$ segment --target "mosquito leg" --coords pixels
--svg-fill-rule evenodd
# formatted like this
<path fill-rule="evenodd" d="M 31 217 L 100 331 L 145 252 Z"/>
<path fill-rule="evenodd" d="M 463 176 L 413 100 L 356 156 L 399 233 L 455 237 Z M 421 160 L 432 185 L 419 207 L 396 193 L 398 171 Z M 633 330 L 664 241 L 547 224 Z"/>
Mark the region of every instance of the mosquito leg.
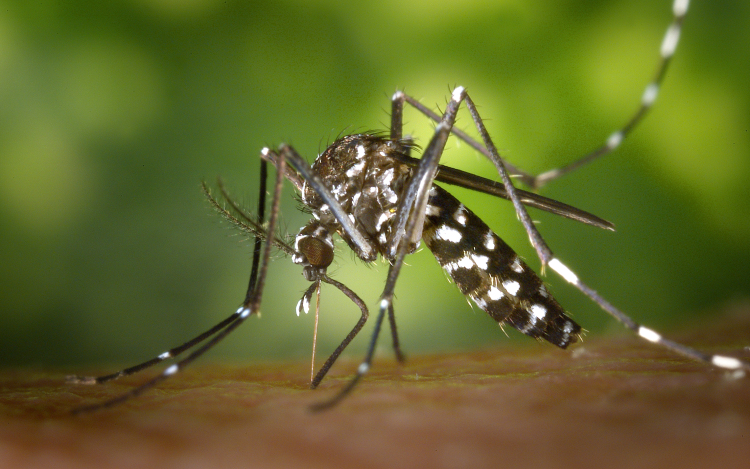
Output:
<path fill-rule="evenodd" d="M 674 0 L 672 8 L 673 20 L 666 32 L 660 47 L 660 58 L 652 81 L 646 86 L 642 95 L 640 105 L 634 114 L 621 129 L 612 133 L 604 144 L 587 155 L 561 168 L 551 170 L 537 176 L 523 175 L 521 179 L 531 187 L 538 188 L 553 180 L 563 176 L 590 162 L 603 156 L 615 150 L 623 140 L 644 118 L 653 105 L 656 99 L 667 70 L 678 44 L 683 21 L 688 10 L 689 0 Z"/>
<path fill-rule="evenodd" d="M 234 313 L 213 327 L 179 346 L 171 349 L 149 360 L 111 374 L 97 377 L 72 375 L 65 378 L 68 383 L 79 384 L 99 384 L 130 375 L 151 367 L 167 359 L 176 357 L 223 329 L 238 318 L 238 314 Z M 265 209 L 266 181 L 267 177 L 267 165 L 266 161 L 261 161 L 260 176 L 260 193 L 258 205 L 258 223 L 262 225 Z M 258 265 L 262 241 L 259 236 L 255 236 L 253 266 Z M 254 285 L 257 277 L 257 269 L 253 269 L 251 273 L 250 286 Z"/>
<path fill-rule="evenodd" d="M 605 311 L 642 338 L 690 358 L 710 364 L 720 368 L 741 371 L 750 371 L 750 364 L 732 357 L 706 354 L 687 346 L 665 339 L 657 332 L 638 324 L 624 313 L 612 305 L 591 288 L 582 282 L 576 274 L 555 257 L 532 222 L 525 208 L 521 203 L 504 165 L 493 143 L 473 102 L 467 95 L 465 101 L 479 132 L 506 187 L 507 192 L 513 203 L 517 214 L 521 220 L 534 247 L 538 254 L 543 266 L 547 265 L 580 291 L 587 296 Z"/>
<path fill-rule="evenodd" d="M 204 344 L 191 352 L 188 356 L 166 368 L 163 372 L 145 383 L 115 398 L 99 403 L 87 406 L 83 406 L 73 410 L 74 414 L 89 412 L 113 406 L 139 395 L 178 372 L 216 345 L 241 324 L 248 317 L 259 312 L 264 287 L 273 243 L 267 241 L 260 261 L 260 267 L 254 262 L 251 271 L 251 277 L 256 279 L 255 283 L 249 286 L 250 291 L 242 305 L 235 314 L 236 318 Z M 272 239 L 277 224 L 282 184 L 284 179 L 285 162 L 280 160 L 278 168 L 272 204 L 271 215 L 269 219 L 266 240 Z"/>
<path fill-rule="evenodd" d="M 403 108 L 406 95 L 401 91 L 396 91 L 392 97 L 391 123 L 390 130 L 390 140 L 397 141 L 401 140 L 403 137 L 402 131 L 403 125 Z M 439 121 L 438 117 L 437 121 Z"/>
<path fill-rule="evenodd" d="M 260 176 L 259 193 L 257 215 L 257 221 L 258 225 L 262 225 L 265 219 L 265 215 L 267 176 L 267 162 L 260 158 Z M 254 293 L 258 272 L 257 265 L 259 265 L 262 246 L 262 240 L 260 236 L 255 236 L 251 272 L 248 287 L 246 294 L 245 302 L 249 301 Z M 266 239 L 269 246 L 273 237 L 273 232 L 269 232 Z"/>
<path fill-rule="evenodd" d="M 349 333 L 329 357 L 315 376 L 311 383 L 311 390 L 317 387 L 343 351 L 356 336 L 365 324 L 369 315 L 368 309 L 366 305 L 359 296 L 343 284 L 327 276 L 322 276 L 321 280 L 336 287 L 361 309 L 361 317 Z"/>
<path fill-rule="evenodd" d="M 738 372 L 738 376 L 743 376 L 750 368 L 750 364 L 730 356 L 708 354 L 662 337 L 658 332 L 637 323 L 602 297 L 594 290 L 582 282 L 575 273 L 574 273 L 557 258 L 553 258 L 549 263 L 549 267 L 554 270 L 566 280 L 587 296 L 605 311 L 643 339 L 666 348 L 689 358 L 709 364 L 719 368 L 730 370 Z"/>
<path fill-rule="evenodd" d="M 386 302 L 383 300 L 376 319 L 375 326 L 366 354 L 364 361 L 360 364 L 355 375 L 344 388 L 340 389 L 338 393 L 328 400 L 312 405 L 310 410 L 317 411 L 326 410 L 332 408 L 348 395 L 356 386 L 361 379 L 369 370 L 371 366 L 375 348 L 379 336 L 387 306 L 382 303 Z"/>
<path fill-rule="evenodd" d="M 165 360 L 176 357 L 225 328 L 239 318 L 238 314 L 234 313 L 208 330 L 179 346 L 171 349 L 153 358 L 141 363 L 108 375 L 98 376 L 84 376 L 72 375 L 66 376 L 66 382 L 70 384 L 100 384 L 126 376 L 131 375 L 160 363 Z"/>
<path fill-rule="evenodd" d="M 655 101 L 669 65 L 678 45 L 682 25 L 689 6 L 689 0 L 674 0 L 672 7 L 673 20 L 666 32 L 660 48 L 660 59 L 653 77 L 649 84 L 645 88 L 641 98 L 640 106 L 621 129 L 612 133 L 604 144 L 587 155 L 562 168 L 554 169 L 538 175 L 534 175 L 522 170 L 506 161 L 505 165 L 508 171 L 529 187 L 539 188 L 549 182 L 565 175 L 584 165 L 613 151 L 621 144 L 623 140 L 643 119 Z M 402 93 L 398 98 L 401 103 L 406 102 L 423 114 L 436 122 L 440 122 L 441 117 L 412 97 Z M 450 132 L 474 149 L 491 159 L 490 152 L 480 143 L 461 130 L 453 127 Z M 394 96 L 394 109 L 392 113 L 392 121 L 395 114 L 395 94 Z M 399 123 L 401 120 L 402 109 L 399 109 Z"/>
<path fill-rule="evenodd" d="M 427 107 L 411 96 L 401 93 L 398 97 L 401 102 L 406 102 L 423 114 L 436 122 L 440 122 L 442 117 Z M 489 158 L 491 158 L 489 151 L 480 143 L 463 131 L 455 127 L 451 127 L 451 133 L 463 141 L 475 150 Z M 524 174 L 524 172 L 506 161 L 506 165 L 509 171 L 513 174 Z"/>
<path fill-rule="evenodd" d="M 398 361 L 403 364 L 406 360 L 406 359 L 400 347 L 400 344 L 398 336 L 393 305 L 390 303 L 388 311 L 388 317 L 391 330 L 392 340 L 394 352 Z"/>

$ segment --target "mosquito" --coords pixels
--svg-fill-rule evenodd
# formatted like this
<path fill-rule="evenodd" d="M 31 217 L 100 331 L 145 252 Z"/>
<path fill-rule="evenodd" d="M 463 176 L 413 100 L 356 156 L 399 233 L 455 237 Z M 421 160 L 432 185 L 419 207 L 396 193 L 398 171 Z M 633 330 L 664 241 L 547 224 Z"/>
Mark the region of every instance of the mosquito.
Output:
<path fill-rule="evenodd" d="M 656 74 L 644 90 L 638 110 L 623 127 L 611 134 L 598 149 L 567 166 L 536 175 L 522 171 L 501 158 L 469 93 L 461 86 L 454 88 L 442 115 L 434 112 L 400 90 L 393 95 L 389 133 L 361 133 L 338 138 L 310 165 L 289 144 L 261 150 L 261 185 L 257 217 L 245 212 L 219 183 L 224 206 L 204 184 L 205 195 L 220 214 L 255 239 L 250 281 L 243 305 L 223 321 L 189 341 L 141 364 L 101 377 L 69 377 L 71 383 L 98 384 L 129 375 L 192 350 L 186 357 L 164 369 L 162 373 L 116 399 L 75 409 L 78 413 L 115 405 L 141 393 L 178 372 L 233 331 L 250 316 L 259 313 L 271 248 L 281 249 L 303 268 L 303 275 L 311 284 L 297 304 L 297 311 L 308 311 L 314 294 L 324 282 L 343 292 L 361 311 L 360 319 L 311 380 L 311 387 L 316 388 L 343 351 L 363 327 L 369 316 L 367 306 L 351 289 L 326 275 L 335 255 L 335 234 L 363 261 L 369 263 L 383 257 L 389 267 L 367 352 L 354 377 L 330 399 L 314 405 L 315 411 L 332 407 L 346 397 L 369 371 L 382 326 L 387 314 L 396 358 L 403 360 L 396 325 L 393 300 L 394 290 L 406 257 L 415 251 L 423 241 L 460 291 L 501 325 L 506 324 L 531 337 L 543 340 L 564 349 L 578 340 L 582 329 L 550 294 L 541 278 L 501 239 L 478 216 L 436 182 L 468 188 L 511 201 L 544 270 L 547 266 L 639 337 L 677 353 L 741 375 L 750 369 L 750 364 L 730 356 L 708 354 L 663 337 L 660 333 L 637 323 L 588 286 L 552 252 L 530 218 L 526 207 L 533 207 L 604 229 L 613 230 L 613 224 L 572 206 L 514 187 L 512 177 L 534 190 L 616 149 L 652 107 L 679 40 L 682 24 L 688 9 L 688 0 L 675 0 L 672 7 L 673 19 L 662 42 Z M 501 179 L 500 183 L 439 164 L 450 134 L 463 141 L 493 162 Z M 298 190 L 304 209 L 314 217 L 297 233 L 293 245 L 276 235 L 280 193 L 285 179 Z M 417 146 L 403 134 L 403 112 L 407 104 L 437 123 L 434 133 L 418 159 L 412 156 Z M 462 104 L 467 108 L 481 141 L 476 140 L 454 126 L 457 113 Z M 271 163 L 277 170 L 269 219 L 265 223 L 266 164 Z"/>

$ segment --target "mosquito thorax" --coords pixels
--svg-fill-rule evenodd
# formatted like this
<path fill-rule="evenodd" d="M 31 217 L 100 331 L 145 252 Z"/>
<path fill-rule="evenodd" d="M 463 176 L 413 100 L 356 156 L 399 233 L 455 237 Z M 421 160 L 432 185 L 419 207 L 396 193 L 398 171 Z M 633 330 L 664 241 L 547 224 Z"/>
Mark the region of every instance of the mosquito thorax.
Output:
<path fill-rule="evenodd" d="M 302 200 L 317 220 L 332 232 L 337 232 L 363 261 L 374 261 L 377 253 L 388 259 L 387 249 L 393 228 L 392 223 L 397 211 L 400 196 L 411 177 L 411 168 L 394 158 L 395 154 L 408 155 L 412 146 L 406 141 L 390 140 L 382 136 L 371 134 L 354 134 L 338 139 L 317 157 L 312 167 L 340 204 L 356 228 L 360 230 L 376 251 L 375 257 L 364 255 L 342 230 L 340 224 L 331 213 L 328 206 L 317 193 L 306 184 L 302 191 Z"/>

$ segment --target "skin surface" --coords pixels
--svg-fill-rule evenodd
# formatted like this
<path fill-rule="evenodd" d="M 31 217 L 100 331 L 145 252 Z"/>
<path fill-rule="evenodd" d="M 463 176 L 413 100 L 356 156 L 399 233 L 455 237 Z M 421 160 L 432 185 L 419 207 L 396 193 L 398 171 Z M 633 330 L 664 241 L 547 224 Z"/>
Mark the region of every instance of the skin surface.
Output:
<path fill-rule="evenodd" d="M 7 369 L 0 374 L 0 467 L 26 468 L 179 467 L 360 467 L 429 468 L 515 466 L 600 467 L 739 467 L 750 458 L 750 381 L 675 356 L 626 334 L 615 337 L 590 337 L 567 353 L 544 345 L 409 357 L 405 365 L 397 365 L 389 355 L 376 357 L 374 368 L 353 395 L 334 410 L 312 414 L 307 406 L 327 397 L 344 384 L 357 364 L 352 358 L 343 358 L 316 392 L 307 389 L 307 365 L 304 361 L 248 364 L 242 366 L 201 363 L 147 393 L 118 407 L 80 416 L 67 414 L 76 405 L 95 403 L 125 391 L 145 378 L 139 375 L 100 386 L 66 385 L 63 373 Z M 746 359 L 750 356 L 750 314 L 746 305 L 736 305 L 711 324 L 693 325 L 688 331 L 670 336 L 712 352 L 726 353 Z"/>

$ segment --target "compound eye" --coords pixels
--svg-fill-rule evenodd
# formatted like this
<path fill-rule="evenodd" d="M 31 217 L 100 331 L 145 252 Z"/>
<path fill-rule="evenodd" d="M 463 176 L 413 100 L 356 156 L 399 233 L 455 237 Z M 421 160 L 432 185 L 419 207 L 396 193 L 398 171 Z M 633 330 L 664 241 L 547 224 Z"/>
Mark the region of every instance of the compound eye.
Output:
<path fill-rule="evenodd" d="M 319 239 L 311 237 L 307 237 L 298 241 L 298 249 L 305 257 L 311 266 L 318 268 L 327 268 L 332 263 L 334 255 L 333 248 L 329 245 Z"/>

